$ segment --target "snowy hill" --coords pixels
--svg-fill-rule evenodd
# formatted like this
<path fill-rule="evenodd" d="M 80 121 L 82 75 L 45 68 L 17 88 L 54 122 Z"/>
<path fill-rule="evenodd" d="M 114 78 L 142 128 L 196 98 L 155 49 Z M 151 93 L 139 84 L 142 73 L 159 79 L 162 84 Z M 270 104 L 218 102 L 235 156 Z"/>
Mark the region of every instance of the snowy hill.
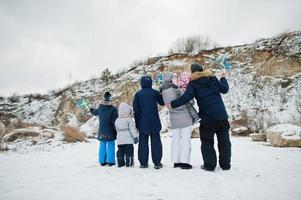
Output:
<path fill-rule="evenodd" d="M 65 124 L 75 127 L 89 136 L 95 134 L 98 122 L 85 110 L 76 108 L 75 103 L 77 99 L 88 99 L 92 105 L 97 106 L 103 93 L 108 90 L 113 91 L 115 104 L 125 101 L 131 104 L 134 94 L 139 88 L 139 78 L 144 74 L 149 74 L 155 77 L 159 72 L 170 71 L 177 72 L 188 71 L 191 63 L 197 62 L 208 68 L 212 69 L 219 78 L 220 69 L 212 59 L 222 54 L 227 54 L 229 59 L 233 66 L 227 77 L 230 85 L 230 92 L 223 96 L 233 127 L 243 127 L 249 132 L 266 132 L 272 125 L 285 124 L 301 125 L 301 32 L 292 32 L 266 39 L 259 40 L 252 44 L 212 49 L 192 54 L 175 54 L 161 57 L 149 58 L 145 64 L 139 65 L 125 72 L 118 74 L 116 78 L 107 85 L 98 78 L 76 83 L 68 87 L 42 95 L 36 94 L 21 96 L 13 96 L 8 98 L 0 97 L 0 118 L 6 128 L 6 135 L 18 128 L 38 127 L 42 130 L 52 128 L 58 135 L 62 135 L 61 125 Z M 160 112 L 163 123 L 163 132 L 168 132 L 169 127 L 165 108 Z M 18 140 L 23 140 L 28 137 L 24 136 Z"/>

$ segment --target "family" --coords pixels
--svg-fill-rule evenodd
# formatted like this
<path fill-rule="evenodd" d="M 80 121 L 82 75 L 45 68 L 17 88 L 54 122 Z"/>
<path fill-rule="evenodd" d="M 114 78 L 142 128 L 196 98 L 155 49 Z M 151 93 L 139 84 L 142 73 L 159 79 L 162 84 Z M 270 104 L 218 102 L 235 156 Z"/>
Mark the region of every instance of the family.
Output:
<path fill-rule="evenodd" d="M 130 167 L 134 165 L 134 144 L 138 144 L 138 159 L 140 163 L 140 168 L 148 168 L 149 152 L 149 139 L 150 141 L 152 162 L 154 163 L 154 168 L 159 169 L 163 167 L 161 162 L 162 156 L 162 144 L 160 136 L 161 124 L 158 111 L 158 104 L 162 106 L 167 106 L 170 114 L 170 122 L 172 131 L 171 154 L 171 158 L 174 168 L 188 169 L 192 169 L 190 162 L 192 126 L 196 123 L 200 124 L 199 128 L 200 132 L 202 158 L 204 163 L 200 168 L 207 171 L 214 171 L 217 165 L 217 158 L 214 146 L 214 135 L 216 134 L 218 143 L 219 159 L 219 165 L 222 170 L 229 170 L 231 167 L 231 144 L 229 136 L 229 127 L 228 116 L 221 95 L 227 93 L 229 89 L 228 83 L 224 71 L 220 80 L 208 69 L 204 69 L 200 64 L 192 64 L 190 80 L 183 88 L 173 82 L 174 74 L 169 72 L 163 73 L 163 83 L 160 89 L 160 92 L 152 88 L 152 78 L 149 76 L 143 76 L 140 81 L 141 86 L 141 90 L 135 94 L 133 102 L 133 108 L 126 103 L 120 103 L 118 109 L 112 105 L 112 96 L 110 92 L 106 92 L 102 102 L 97 109 L 90 108 L 90 112 L 94 115 L 99 117 L 99 123 L 98 138 L 100 142 L 99 155 L 99 163 L 103 166 L 107 165 L 111 166 L 115 165 L 115 141 L 117 138 L 117 145 L 118 149 L 116 154 L 118 167 Z M 200 111 L 197 113 L 193 106 L 195 98 Z"/>

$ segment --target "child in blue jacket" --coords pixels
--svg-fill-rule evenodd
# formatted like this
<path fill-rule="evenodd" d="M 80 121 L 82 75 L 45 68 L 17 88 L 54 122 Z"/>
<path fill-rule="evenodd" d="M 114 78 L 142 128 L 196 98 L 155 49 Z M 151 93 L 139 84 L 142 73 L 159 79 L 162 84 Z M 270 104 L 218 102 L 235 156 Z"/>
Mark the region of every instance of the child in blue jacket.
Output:
<path fill-rule="evenodd" d="M 104 101 L 100 104 L 98 108 L 96 109 L 91 108 L 90 110 L 91 114 L 99 117 L 99 128 L 97 138 L 100 142 L 99 155 L 99 162 L 101 166 L 103 166 L 107 165 L 111 166 L 115 165 L 115 149 L 116 131 L 114 123 L 118 116 L 117 108 L 113 106 L 111 100 L 111 96 L 112 96 L 110 92 L 106 92 L 104 95 Z"/>

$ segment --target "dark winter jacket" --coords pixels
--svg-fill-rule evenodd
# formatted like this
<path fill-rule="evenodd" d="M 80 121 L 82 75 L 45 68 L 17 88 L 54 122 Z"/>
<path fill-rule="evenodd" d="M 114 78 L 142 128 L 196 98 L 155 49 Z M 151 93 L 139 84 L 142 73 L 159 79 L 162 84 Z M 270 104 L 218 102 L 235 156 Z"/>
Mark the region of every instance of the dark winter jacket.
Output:
<path fill-rule="evenodd" d="M 184 94 L 179 98 L 171 102 L 171 107 L 175 108 L 185 104 L 195 97 L 199 108 L 199 115 L 203 124 L 215 121 L 227 119 L 228 117 L 222 98 L 220 93 L 225 94 L 228 92 L 229 88 L 227 80 L 223 77 L 219 80 L 214 76 L 210 70 L 205 70 L 201 72 L 197 72 L 193 73 L 191 77 L 191 81 L 189 82 L 188 87 Z"/>
<path fill-rule="evenodd" d="M 159 92 L 153 89 L 152 88 L 152 80 L 150 76 L 145 76 L 141 78 L 140 82 L 142 89 L 136 93 L 134 98 L 133 105 L 135 121 L 137 129 L 142 133 L 148 134 L 151 133 L 159 133 L 162 127 L 161 128 L 161 123 L 159 118 L 158 109 L 157 103 L 158 103 L 163 106 L 164 104 L 162 97 Z"/>
<path fill-rule="evenodd" d="M 97 135 L 98 140 L 105 141 L 112 141 L 116 139 L 116 135 L 117 133 L 115 127 L 115 120 L 117 119 L 118 115 L 118 113 L 116 107 L 113 106 L 108 103 L 101 103 L 97 109 L 90 109 L 91 114 L 99 117 L 99 124 L 98 137 Z"/>

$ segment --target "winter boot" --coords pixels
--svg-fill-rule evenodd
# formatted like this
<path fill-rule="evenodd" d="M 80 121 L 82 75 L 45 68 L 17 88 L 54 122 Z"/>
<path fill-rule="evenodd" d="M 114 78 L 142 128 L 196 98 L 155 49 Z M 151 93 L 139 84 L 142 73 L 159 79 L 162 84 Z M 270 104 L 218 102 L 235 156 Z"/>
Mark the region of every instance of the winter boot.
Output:
<path fill-rule="evenodd" d="M 192 169 L 192 165 L 191 165 L 187 163 L 181 163 L 180 166 L 180 168 L 185 170 L 190 169 Z"/>
<path fill-rule="evenodd" d="M 140 165 L 140 168 L 148 168 L 148 164 L 144 165 Z"/>
<path fill-rule="evenodd" d="M 207 168 L 203 165 L 201 165 L 200 168 L 206 171 L 210 171 L 213 172 L 215 170 L 213 169 L 209 169 Z"/>
<path fill-rule="evenodd" d="M 164 167 L 163 166 L 162 163 L 157 163 L 159 164 L 155 164 L 154 167 L 155 169 L 159 169 Z"/>
<path fill-rule="evenodd" d="M 181 163 L 174 163 L 174 168 L 176 168 L 180 167 Z"/>

